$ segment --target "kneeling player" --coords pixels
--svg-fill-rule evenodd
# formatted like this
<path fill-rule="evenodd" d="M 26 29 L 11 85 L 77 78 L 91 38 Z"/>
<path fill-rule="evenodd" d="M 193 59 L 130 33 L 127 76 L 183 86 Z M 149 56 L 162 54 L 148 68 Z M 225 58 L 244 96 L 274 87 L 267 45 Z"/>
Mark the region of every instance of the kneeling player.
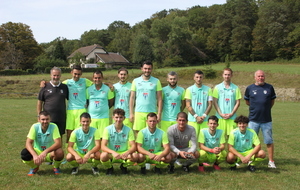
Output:
<path fill-rule="evenodd" d="M 123 122 L 125 118 L 125 110 L 117 108 L 113 112 L 113 119 L 115 122 L 114 124 L 110 125 L 104 129 L 102 138 L 101 147 L 102 151 L 101 156 L 101 162 L 107 170 L 105 175 L 111 175 L 113 172 L 113 163 L 121 163 L 120 168 L 123 174 L 128 174 L 127 167 L 133 165 L 137 161 L 138 157 L 137 153 L 135 153 L 136 149 L 136 145 L 133 130 L 129 127 L 124 125 Z"/>
<path fill-rule="evenodd" d="M 248 164 L 248 169 L 252 172 L 256 171 L 255 166 L 258 162 L 259 162 L 263 161 L 266 156 L 265 152 L 261 149 L 260 141 L 255 131 L 247 127 L 249 122 L 249 121 L 248 117 L 244 116 L 241 115 L 235 119 L 235 123 L 237 123 L 238 128 L 235 129 L 231 131 L 228 141 L 229 151 L 227 158 L 227 162 L 230 164 L 231 168 L 229 169 L 234 170 L 236 169 L 236 163 L 240 161 L 243 163 Z"/>
<path fill-rule="evenodd" d="M 207 162 L 214 163 L 213 168 L 216 170 L 220 170 L 219 163 L 225 161 L 227 153 L 224 149 L 225 149 L 225 135 L 223 130 L 219 129 L 217 129 L 218 125 L 218 118 L 215 116 L 210 116 L 208 119 L 208 128 L 205 128 L 200 131 L 198 142 L 201 150 L 200 151 L 199 165 L 198 169 L 201 173 L 205 171 L 203 164 Z"/>
<path fill-rule="evenodd" d="M 45 111 L 41 111 L 38 118 L 39 122 L 32 125 L 29 132 L 27 136 L 26 144 L 26 148 L 21 151 L 21 157 L 24 163 L 30 166 L 31 168 L 27 176 L 32 176 L 37 173 L 42 162 L 53 162 L 53 170 L 56 175 L 60 174 L 60 168 L 61 161 L 64 157 L 64 153 L 61 147 L 61 137 L 59 133 L 59 130 L 56 124 L 50 122 L 50 117 L 49 113 Z"/>
<path fill-rule="evenodd" d="M 100 131 L 93 127 L 90 127 L 91 119 L 91 118 L 90 114 L 86 113 L 82 113 L 80 116 L 80 123 L 82 127 L 75 129 L 71 134 L 68 145 L 68 152 L 69 152 L 66 157 L 66 159 L 73 167 L 71 173 L 73 175 L 77 175 L 78 171 L 79 164 L 90 163 L 92 163 L 92 171 L 94 175 L 98 175 L 99 173 L 97 166 L 100 162 L 100 153 L 99 151 L 101 146 L 100 141 Z"/>

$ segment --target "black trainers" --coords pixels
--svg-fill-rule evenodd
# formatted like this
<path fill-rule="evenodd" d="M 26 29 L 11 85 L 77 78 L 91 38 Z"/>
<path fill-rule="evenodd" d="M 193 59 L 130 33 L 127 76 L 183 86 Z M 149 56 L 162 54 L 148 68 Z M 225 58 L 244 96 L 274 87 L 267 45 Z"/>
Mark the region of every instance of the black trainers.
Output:
<path fill-rule="evenodd" d="M 248 166 L 249 171 L 253 172 L 257 171 L 256 170 L 255 166 L 251 165 Z"/>
<path fill-rule="evenodd" d="M 106 175 L 112 175 L 114 170 L 114 168 L 112 167 L 106 170 Z"/>
<path fill-rule="evenodd" d="M 154 172 L 157 174 L 162 174 L 161 169 L 155 166 L 154 168 Z"/>
<path fill-rule="evenodd" d="M 72 175 L 76 175 L 78 172 L 78 167 L 74 167 L 73 169 L 72 167 L 71 173 Z"/>
<path fill-rule="evenodd" d="M 236 164 L 235 166 L 230 167 L 231 172 L 232 171 L 235 171 L 237 168 Z"/>
<path fill-rule="evenodd" d="M 172 164 L 168 165 L 168 169 L 169 169 L 168 173 L 171 174 L 175 173 L 174 172 L 174 165 L 170 165 Z"/>
<path fill-rule="evenodd" d="M 96 167 L 92 167 L 91 170 L 92 168 L 93 175 L 99 175 L 99 169 Z"/>
<path fill-rule="evenodd" d="M 145 175 L 146 173 L 146 167 L 141 167 L 141 174 Z"/>
<path fill-rule="evenodd" d="M 189 166 L 184 166 L 182 167 L 183 171 L 188 172 L 190 171 Z"/>
<path fill-rule="evenodd" d="M 122 174 L 128 174 L 127 167 L 124 167 L 123 164 L 123 162 L 120 166 L 120 168 L 122 172 Z"/>

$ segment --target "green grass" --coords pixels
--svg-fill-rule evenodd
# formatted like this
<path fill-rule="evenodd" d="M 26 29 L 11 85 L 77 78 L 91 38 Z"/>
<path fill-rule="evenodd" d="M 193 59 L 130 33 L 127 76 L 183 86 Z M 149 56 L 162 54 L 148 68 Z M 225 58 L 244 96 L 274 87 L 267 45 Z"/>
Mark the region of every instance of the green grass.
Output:
<path fill-rule="evenodd" d="M 1 189 L 85 189 L 189 189 L 275 189 L 298 189 L 300 184 L 299 160 L 300 154 L 298 144 L 299 141 L 297 132 L 298 128 L 295 119 L 295 114 L 300 112 L 298 103 L 290 102 L 276 102 L 273 111 L 275 150 L 275 159 L 278 169 L 271 169 L 267 168 L 267 160 L 257 167 L 257 172 L 253 173 L 248 172 L 244 165 L 235 172 L 229 171 L 226 163 L 221 164 L 222 171 L 213 173 L 212 168 L 207 168 L 207 172 L 203 174 L 198 173 L 196 165 L 192 166 L 192 171 L 188 174 L 183 172 L 177 166 L 175 174 L 170 175 L 165 173 L 160 176 L 155 175 L 149 171 L 147 175 L 143 176 L 139 174 L 139 167 L 134 166 L 129 169 L 132 172 L 127 176 L 120 175 L 119 165 L 115 164 L 115 176 L 106 176 L 103 168 L 100 164 L 100 176 L 96 177 L 92 176 L 89 164 L 83 165 L 80 170 L 78 176 L 71 176 L 70 173 L 71 166 L 67 164 L 62 165 L 62 175 L 56 176 L 52 173 L 51 166 L 46 165 L 42 165 L 37 175 L 30 177 L 26 175 L 29 170 L 28 166 L 22 163 L 20 157 L 20 152 L 25 145 L 26 136 L 30 127 L 37 120 L 35 111 L 36 99 L 0 99 L 0 110 L 2 114 L 0 121 L 1 146 L 0 163 L 0 185 Z M 237 113 L 247 115 L 248 109 L 243 101 Z M 262 149 L 267 150 L 263 144 Z"/>

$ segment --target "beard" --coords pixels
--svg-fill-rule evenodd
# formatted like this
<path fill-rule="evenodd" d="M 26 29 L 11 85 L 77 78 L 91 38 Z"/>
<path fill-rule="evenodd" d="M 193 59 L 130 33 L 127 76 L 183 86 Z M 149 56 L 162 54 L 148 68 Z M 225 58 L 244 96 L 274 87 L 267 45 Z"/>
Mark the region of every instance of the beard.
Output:
<path fill-rule="evenodd" d="M 169 82 L 169 86 L 171 87 L 175 87 L 177 84 L 177 82 L 173 83 L 173 86 L 172 83 Z"/>

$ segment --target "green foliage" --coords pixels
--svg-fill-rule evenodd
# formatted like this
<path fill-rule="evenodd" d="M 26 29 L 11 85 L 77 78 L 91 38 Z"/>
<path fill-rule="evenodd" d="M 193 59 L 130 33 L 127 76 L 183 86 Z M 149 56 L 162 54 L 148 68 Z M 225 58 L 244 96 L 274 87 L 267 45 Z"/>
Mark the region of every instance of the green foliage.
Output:
<path fill-rule="evenodd" d="M 210 79 L 215 79 L 217 76 L 217 71 L 213 69 L 212 70 L 212 66 L 206 66 L 208 67 L 204 67 L 206 68 L 202 70 L 205 76 L 205 78 Z"/>
<path fill-rule="evenodd" d="M 34 66 L 34 70 L 40 71 L 44 71 L 46 67 L 47 67 L 51 68 L 55 66 L 58 67 L 63 67 L 67 66 L 67 65 L 66 61 L 65 61 L 61 59 L 48 58 L 46 54 L 43 54 L 41 55 L 35 59 L 35 63 L 36 63 Z"/>
<path fill-rule="evenodd" d="M 140 34 L 142 35 L 138 35 L 135 39 L 134 37 L 134 43 L 133 48 L 134 50 L 133 55 L 133 59 L 132 57 L 134 63 L 139 63 L 140 65 L 143 61 L 148 60 L 153 60 L 154 56 L 153 57 L 152 46 L 150 40 L 150 39 L 147 35 L 143 34 Z"/>
<path fill-rule="evenodd" d="M 54 50 L 53 55 L 54 59 L 58 59 L 66 61 L 66 58 L 63 46 L 60 40 L 58 40 Z"/>
<path fill-rule="evenodd" d="M 8 70 L 4 70 L 0 71 L 0 76 L 7 76 L 22 75 L 27 75 L 31 73 L 28 72 L 23 70 L 17 69 L 10 69 Z"/>

